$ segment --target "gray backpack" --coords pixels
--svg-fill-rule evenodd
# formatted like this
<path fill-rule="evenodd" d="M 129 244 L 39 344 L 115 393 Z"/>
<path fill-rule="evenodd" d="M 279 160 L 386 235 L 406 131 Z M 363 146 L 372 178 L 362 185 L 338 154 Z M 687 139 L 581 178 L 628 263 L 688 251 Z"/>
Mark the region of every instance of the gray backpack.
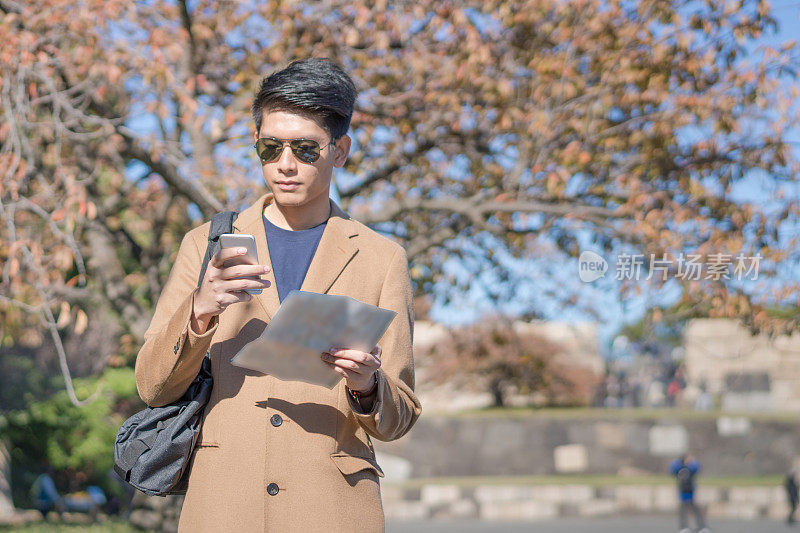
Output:
<path fill-rule="evenodd" d="M 114 469 L 121 478 L 139 490 L 151 496 L 161 496 L 185 494 L 188 482 L 187 467 L 200 430 L 202 413 L 209 399 L 213 384 L 210 355 L 207 351 L 197 376 L 180 399 L 170 404 L 159 407 L 147 407 L 127 419 L 117 432 L 114 448 Z M 198 287 L 202 282 L 209 260 L 220 249 L 219 234 L 232 232 L 232 224 L 238 213 L 227 211 L 215 215 L 212 219 L 206 252 L 198 281 Z"/>

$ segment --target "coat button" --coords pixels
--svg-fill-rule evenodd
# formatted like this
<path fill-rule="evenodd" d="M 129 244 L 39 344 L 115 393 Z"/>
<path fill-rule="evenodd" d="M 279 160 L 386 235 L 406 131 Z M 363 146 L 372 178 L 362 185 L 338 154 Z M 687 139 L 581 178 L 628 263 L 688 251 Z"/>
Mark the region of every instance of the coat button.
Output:
<path fill-rule="evenodd" d="M 282 417 L 277 414 L 273 414 L 270 420 L 272 425 L 276 427 L 280 426 L 282 423 Z"/>
<path fill-rule="evenodd" d="M 267 490 L 268 494 L 273 496 L 279 493 L 279 489 L 278 485 L 274 483 L 270 483 L 267 487 Z"/>

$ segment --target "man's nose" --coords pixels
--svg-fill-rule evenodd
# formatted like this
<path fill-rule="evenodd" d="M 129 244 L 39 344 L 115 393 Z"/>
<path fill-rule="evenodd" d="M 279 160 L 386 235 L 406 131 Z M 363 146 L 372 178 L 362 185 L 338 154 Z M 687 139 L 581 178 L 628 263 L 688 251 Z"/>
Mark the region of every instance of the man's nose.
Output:
<path fill-rule="evenodd" d="M 278 166 L 279 170 L 286 171 L 293 171 L 297 168 L 297 163 L 289 145 L 285 143 L 281 150 L 281 152 L 278 161 Z"/>

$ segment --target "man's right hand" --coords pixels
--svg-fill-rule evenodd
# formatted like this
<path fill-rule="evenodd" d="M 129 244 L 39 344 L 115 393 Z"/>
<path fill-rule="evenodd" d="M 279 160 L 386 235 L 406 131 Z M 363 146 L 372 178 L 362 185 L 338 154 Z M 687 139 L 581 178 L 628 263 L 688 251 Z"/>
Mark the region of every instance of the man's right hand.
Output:
<path fill-rule="evenodd" d="M 248 289 L 263 289 L 270 286 L 270 282 L 259 277 L 271 270 L 266 265 L 244 264 L 246 248 L 233 247 L 220 249 L 210 260 L 202 282 L 195 296 L 191 324 L 192 329 L 198 334 L 204 333 L 214 316 L 218 315 L 228 306 L 234 303 L 250 301 L 254 296 L 244 291 Z M 224 266 L 225 262 L 239 257 L 239 261 L 231 261 L 232 265 Z"/>

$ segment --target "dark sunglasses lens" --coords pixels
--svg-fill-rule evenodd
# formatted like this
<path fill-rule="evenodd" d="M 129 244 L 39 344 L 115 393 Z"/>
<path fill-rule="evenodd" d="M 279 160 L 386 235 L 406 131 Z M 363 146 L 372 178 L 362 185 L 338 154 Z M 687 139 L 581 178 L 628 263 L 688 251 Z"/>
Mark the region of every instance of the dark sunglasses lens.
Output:
<path fill-rule="evenodd" d="M 310 163 L 315 161 L 319 158 L 320 152 L 320 147 L 317 142 L 310 140 L 293 140 L 290 144 L 292 150 L 296 157 L 303 162 Z"/>
<path fill-rule="evenodd" d="M 281 143 L 267 139 L 259 139 L 256 144 L 257 152 L 260 158 L 265 161 L 270 161 L 276 157 L 282 147 Z"/>

